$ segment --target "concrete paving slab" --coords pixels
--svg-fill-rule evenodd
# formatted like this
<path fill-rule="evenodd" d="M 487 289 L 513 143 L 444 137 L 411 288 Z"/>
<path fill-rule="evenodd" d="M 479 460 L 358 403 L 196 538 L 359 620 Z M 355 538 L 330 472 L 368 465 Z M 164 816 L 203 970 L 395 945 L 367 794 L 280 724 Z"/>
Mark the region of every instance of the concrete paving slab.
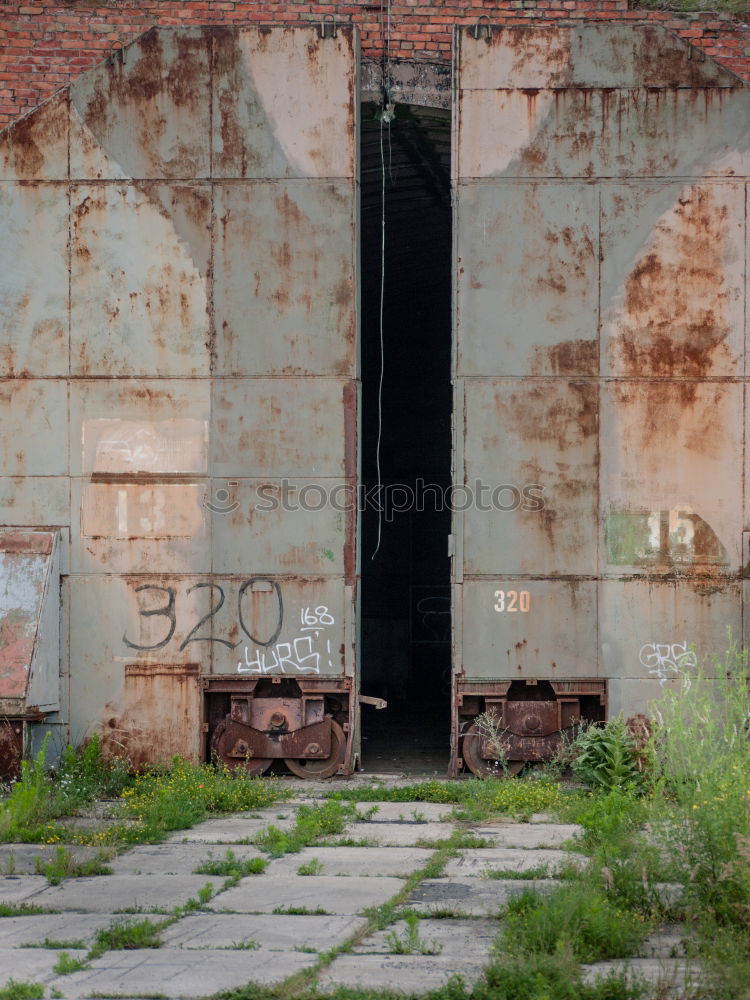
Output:
<path fill-rule="evenodd" d="M 402 889 L 403 881 L 390 877 L 336 877 L 324 876 L 308 877 L 263 875 L 243 879 L 237 887 L 222 893 L 207 908 L 214 911 L 259 912 L 269 913 L 279 907 L 303 907 L 310 911 L 320 908 L 329 914 L 346 915 L 358 913 L 368 907 L 380 905 Z"/>
<path fill-rule="evenodd" d="M 357 811 L 360 815 L 367 816 L 369 822 L 405 822 L 422 824 L 426 822 L 441 822 L 450 821 L 453 804 L 448 804 L 417 802 L 356 802 L 355 806 Z M 369 815 L 376 806 L 376 811 Z"/>
<path fill-rule="evenodd" d="M 488 877 L 488 873 L 494 871 L 524 872 L 546 866 L 548 876 L 552 877 L 561 867 L 572 865 L 584 867 L 588 860 L 585 856 L 552 849 L 489 848 L 480 850 L 469 849 L 462 851 L 459 857 L 448 860 L 444 871 L 447 876 L 472 877 Z"/>
<path fill-rule="evenodd" d="M 433 951 L 443 957 L 468 958 L 479 958 L 486 964 L 489 960 L 489 954 L 498 933 L 498 924 L 496 920 L 476 919 L 468 920 L 444 919 L 430 919 L 426 916 L 417 924 L 419 940 L 426 950 Z M 376 932 L 363 940 L 354 950 L 353 954 L 393 954 L 393 940 L 406 944 L 408 940 L 408 926 L 404 920 L 398 921 L 386 930 Z"/>
<path fill-rule="evenodd" d="M 361 928 L 366 921 L 352 916 L 258 915 L 210 913 L 187 916 L 166 930 L 162 935 L 165 945 L 187 949 L 228 948 L 235 942 L 256 941 L 263 949 L 287 951 L 308 947 L 317 951 L 326 950 L 344 941 Z"/>
<path fill-rule="evenodd" d="M 243 845 L 214 845 L 201 842 L 196 843 L 180 844 L 170 842 L 165 844 L 140 846 L 130 850 L 109 863 L 114 875 L 187 875 L 194 874 L 197 867 L 210 859 L 217 860 L 224 860 L 228 850 L 232 850 L 236 859 L 243 860 L 258 857 L 268 857 L 254 847 Z"/>
<path fill-rule="evenodd" d="M 272 862 L 268 873 L 274 875 L 289 875 L 296 874 L 299 867 L 316 859 L 322 864 L 321 875 L 334 876 L 407 876 L 425 865 L 434 852 L 428 849 L 389 847 L 367 848 L 345 847 L 309 847 L 296 854 L 291 854 Z"/>
<path fill-rule="evenodd" d="M 185 998 L 211 996 L 217 991 L 231 989 L 254 981 L 265 984 L 278 982 L 316 962 L 316 955 L 299 952 L 256 951 L 191 951 L 180 949 L 163 948 L 109 952 L 92 963 L 91 969 L 52 979 L 49 985 L 61 991 L 67 1000 L 81 1000 L 94 994 L 124 997 L 163 992 L 166 986 L 170 996 Z"/>
<path fill-rule="evenodd" d="M 486 959 L 478 956 L 461 958 L 438 956 L 404 955 L 358 955 L 350 954 L 337 957 L 319 981 L 321 991 L 330 991 L 342 985 L 354 987 L 389 989 L 405 993 L 422 993 L 442 986 L 453 976 L 460 975 L 468 982 L 472 982 L 481 976 Z"/>
<path fill-rule="evenodd" d="M 641 957 L 656 958 L 679 958 L 685 956 L 686 946 L 690 938 L 687 928 L 676 924 L 668 924 L 651 933 L 643 944 Z"/>
<path fill-rule="evenodd" d="M 577 834 L 582 833 L 582 827 L 572 824 L 538 823 L 512 823 L 503 821 L 472 828 L 475 834 L 493 840 L 497 847 L 503 846 L 528 849 L 549 848 L 558 848 Z"/>
<path fill-rule="evenodd" d="M 690 965 L 684 960 L 678 959 L 633 958 L 625 960 L 613 960 L 582 966 L 583 981 L 591 983 L 615 972 L 624 972 L 630 982 L 640 980 L 650 985 L 662 1000 L 683 998 L 686 994 L 690 995 L 700 979 L 700 971 L 696 965 Z"/>
<path fill-rule="evenodd" d="M 296 822 L 293 808 L 253 819 L 253 814 L 241 814 L 218 818 L 205 821 L 188 830 L 179 831 L 168 839 L 167 843 L 232 843 L 250 842 L 256 834 L 272 825 L 283 830 L 292 828 Z"/>
<path fill-rule="evenodd" d="M 497 916 L 498 910 L 510 898 L 530 889 L 541 891 L 548 891 L 558 885 L 554 880 L 485 880 L 473 878 L 463 879 L 448 878 L 425 880 L 409 896 L 408 905 L 424 913 L 439 911 L 453 911 L 457 914 Z"/>
<path fill-rule="evenodd" d="M 33 875 L 22 875 L 18 876 L 5 876 L 0 878 L 0 903 L 17 904 L 30 900 L 41 892 L 48 884 L 45 877 Z"/>
<path fill-rule="evenodd" d="M 389 822 L 353 822 L 347 825 L 344 836 L 348 839 L 368 841 L 375 845 L 399 847 L 416 847 L 421 842 L 433 842 L 446 839 L 451 836 L 455 828 L 453 824 L 432 822 L 423 823 Z"/>
<path fill-rule="evenodd" d="M 35 874 L 37 861 L 47 862 L 55 858 L 58 845 L 36 844 L 2 844 L 0 848 L 0 869 L 9 875 Z M 75 860 L 80 861 L 91 859 L 101 853 L 101 848 L 84 845 L 66 845 L 66 849 Z"/>
<path fill-rule="evenodd" d="M 108 926 L 112 919 L 112 915 L 94 915 L 69 913 L 16 917 L 0 919 L 0 949 L 17 948 L 23 945 L 40 943 L 46 939 L 57 941 L 82 941 L 89 944 L 99 928 Z"/>
<path fill-rule="evenodd" d="M 72 879 L 55 886 L 50 886 L 33 896 L 34 903 L 56 909 L 71 910 L 82 912 L 109 913 L 133 910 L 145 912 L 159 910 L 168 911 L 187 902 L 191 898 L 196 898 L 200 889 L 208 883 L 213 884 L 215 890 L 223 884 L 223 879 L 204 875 L 170 876 L 158 878 L 152 876 L 112 875 L 96 877 Z"/>
<path fill-rule="evenodd" d="M 10 977 L 16 981 L 47 983 L 56 976 L 52 969 L 59 958 L 60 952 L 55 950 L 39 949 L 20 949 L 0 949 L 0 985 L 4 985 Z M 74 951 L 70 950 L 67 954 L 84 959 L 86 953 L 82 951 Z"/>

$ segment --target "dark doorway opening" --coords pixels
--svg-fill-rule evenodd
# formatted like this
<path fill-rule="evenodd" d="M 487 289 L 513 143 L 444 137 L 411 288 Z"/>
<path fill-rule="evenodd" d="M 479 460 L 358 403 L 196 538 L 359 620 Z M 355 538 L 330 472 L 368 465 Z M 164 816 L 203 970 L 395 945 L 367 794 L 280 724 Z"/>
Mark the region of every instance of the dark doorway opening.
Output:
<path fill-rule="evenodd" d="M 366 497 L 374 497 L 378 481 L 377 457 L 380 440 L 380 514 L 369 501 L 362 512 L 361 691 L 388 700 L 387 710 L 362 708 L 362 763 L 369 772 L 446 773 L 449 755 L 451 642 L 449 537 L 451 517 L 448 503 L 451 480 L 451 243 L 450 112 L 441 109 L 398 104 L 391 124 L 381 123 L 377 106 L 368 103 L 362 108 L 361 206 L 362 479 Z M 381 404 L 381 267 L 385 269 L 382 287 L 382 344 L 384 360 Z M 383 182 L 385 186 L 385 253 L 382 249 Z"/>

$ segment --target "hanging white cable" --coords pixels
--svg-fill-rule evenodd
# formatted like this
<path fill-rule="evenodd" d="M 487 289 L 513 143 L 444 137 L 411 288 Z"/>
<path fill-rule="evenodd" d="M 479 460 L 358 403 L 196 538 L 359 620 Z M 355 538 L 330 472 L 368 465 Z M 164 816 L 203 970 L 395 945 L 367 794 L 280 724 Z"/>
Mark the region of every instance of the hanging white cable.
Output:
<path fill-rule="evenodd" d="M 381 264 L 379 314 L 380 366 L 378 393 L 378 430 L 376 448 L 377 497 L 379 502 L 382 482 L 380 458 L 382 435 L 382 398 L 385 360 L 384 355 L 384 301 L 385 279 L 385 197 L 386 177 L 383 138 L 383 115 L 380 119 L 381 194 Z M 382 514 L 381 505 L 378 501 L 377 530 L 377 542 L 371 558 L 374 560 L 380 548 L 382 533 Z"/>

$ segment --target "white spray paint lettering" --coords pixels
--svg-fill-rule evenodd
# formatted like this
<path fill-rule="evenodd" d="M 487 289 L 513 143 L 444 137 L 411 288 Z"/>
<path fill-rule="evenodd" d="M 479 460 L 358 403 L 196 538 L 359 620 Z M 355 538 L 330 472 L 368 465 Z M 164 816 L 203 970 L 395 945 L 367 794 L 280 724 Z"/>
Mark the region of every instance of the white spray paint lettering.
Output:
<path fill-rule="evenodd" d="M 329 668 L 333 669 L 331 639 L 327 637 L 326 630 L 336 623 L 327 606 L 301 607 L 300 612 L 300 634 L 289 641 L 276 642 L 271 648 L 250 647 L 244 646 L 244 661 L 240 661 L 237 666 L 237 672 L 243 674 L 265 674 L 277 671 L 281 673 L 297 673 L 320 674 L 321 657 L 326 659 Z"/>
<path fill-rule="evenodd" d="M 640 651 L 639 658 L 642 665 L 648 668 L 650 674 L 656 677 L 662 687 L 670 677 L 685 676 L 685 671 L 698 667 L 696 653 L 685 643 L 651 643 L 643 645 Z"/>

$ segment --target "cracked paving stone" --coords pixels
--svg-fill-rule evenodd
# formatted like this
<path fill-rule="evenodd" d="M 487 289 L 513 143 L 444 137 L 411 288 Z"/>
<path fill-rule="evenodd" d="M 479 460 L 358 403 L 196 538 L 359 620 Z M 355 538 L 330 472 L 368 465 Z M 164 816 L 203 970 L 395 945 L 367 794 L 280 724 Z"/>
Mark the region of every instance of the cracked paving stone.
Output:
<path fill-rule="evenodd" d="M 526 890 L 549 891 L 560 884 L 551 879 L 531 880 L 481 880 L 474 878 L 464 882 L 450 877 L 423 881 L 414 889 L 409 898 L 408 905 L 426 914 L 437 911 L 454 911 L 458 914 L 496 916 L 500 907 L 506 903 L 509 898 L 519 895 Z"/>
<path fill-rule="evenodd" d="M 391 877 L 283 876 L 264 875 L 245 878 L 236 887 L 221 894 L 205 908 L 215 911 L 256 912 L 271 912 L 278 907 L 303 907 L 312 911 L 319 907 L 328 914 L 341 915 L 355 914 L 368 907 L 381 905 L 403 888 L 402 880 Z"/>

